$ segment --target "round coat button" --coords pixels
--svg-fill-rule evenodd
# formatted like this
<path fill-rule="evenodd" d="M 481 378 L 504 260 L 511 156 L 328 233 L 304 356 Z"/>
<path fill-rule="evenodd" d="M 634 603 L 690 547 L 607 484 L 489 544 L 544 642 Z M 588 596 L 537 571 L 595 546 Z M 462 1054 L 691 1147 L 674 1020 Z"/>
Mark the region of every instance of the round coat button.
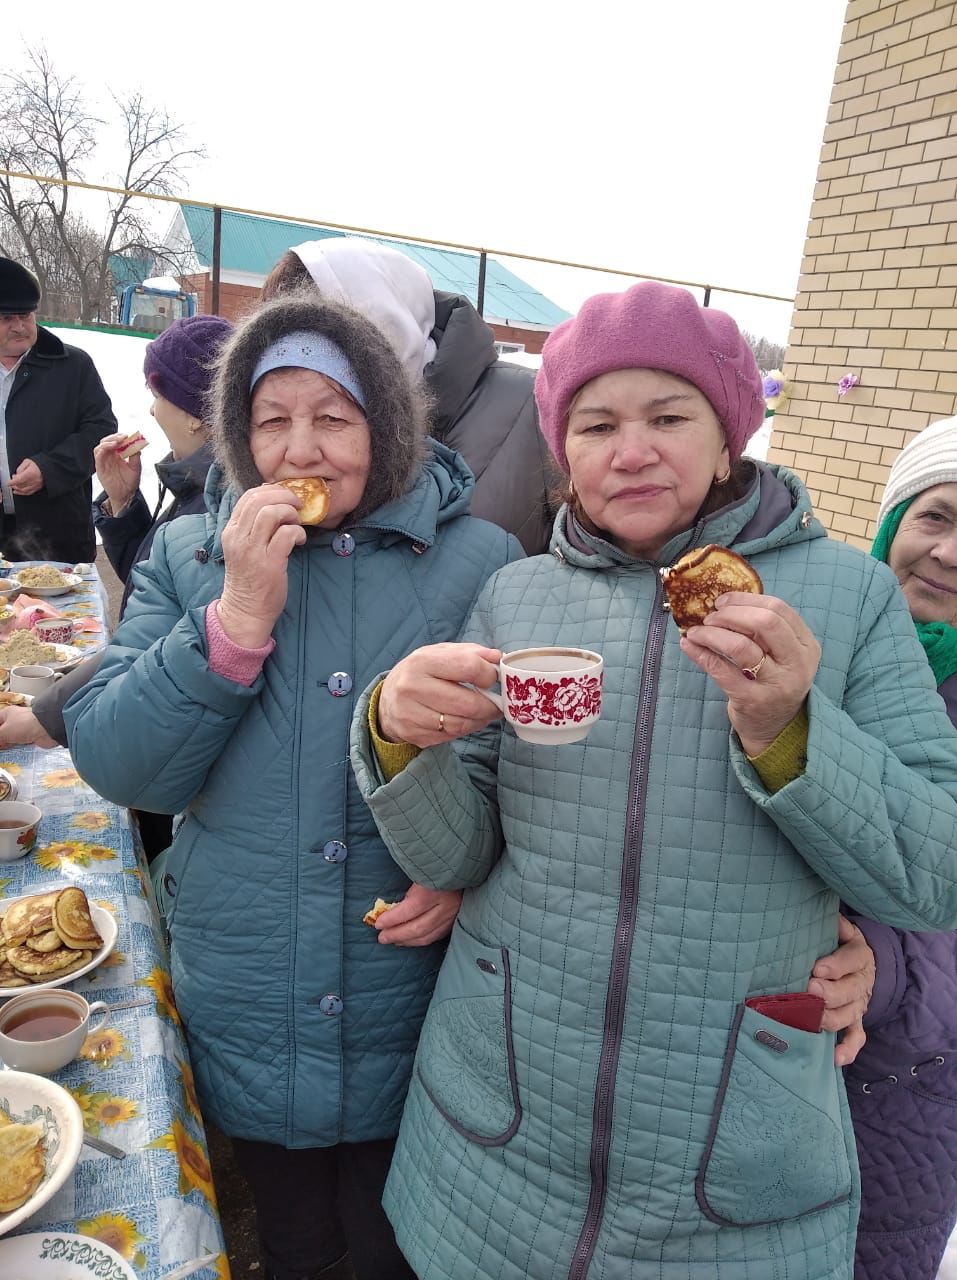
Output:
<path fill-rule="evenodd" d="M 340 533 L 335 535 L 332 541 L 332 548 L 337 556 L 347 557 L 355 551 L 355 539 L 350 533 Z"/>
<path fill-rule="evenodd" d="M 327 686 L 332 695 L 336 697 L 346 696 L 352 690 L 353 684 L 351 676 L 345 672 L 336 672 L 331 675 L 327 681 Z"/>
<path fill-rule="evenodd" d="M 348 855 L 347 847 L 342 841 L 333 839 L 325 843 L 322 850 L 324 859 L 328 862 L 333 863 L 342 863 L 347 859 Z"/>
<path fill-rule="evenodd" d="M 325 1015 L 330 1016 L 336 1016 L 342 1013 L 343 1007 L 343 1003 L 340 997 L 334 994 L 327 994 L 319 1002 L 320 1011 Z"/>

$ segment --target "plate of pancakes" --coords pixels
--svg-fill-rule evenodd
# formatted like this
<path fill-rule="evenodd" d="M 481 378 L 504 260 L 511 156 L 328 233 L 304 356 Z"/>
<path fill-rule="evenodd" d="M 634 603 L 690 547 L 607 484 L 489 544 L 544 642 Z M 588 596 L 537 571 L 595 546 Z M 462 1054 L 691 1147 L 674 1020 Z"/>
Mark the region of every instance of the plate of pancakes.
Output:
<path fill-rule="evenodd" d="M 83 1141 L 83 1120 L 78 1104 L 64 1088 L 46 1078 L 28 1073 L 4 1070 L 0 1074 L 0 1236 L 11 1230 L 31 1216 L 57 1192 L 72 1172 L 79 1156 Z"/>
<path fill-rule="evenodd" d="M 76 885 L 62 885 L 43 892 L 0 901 L 0 999 L 15 995 L 22 990 L 58 987 L 83 975 L 98 966 L 112 951 L 117 939 L 117 923 L 110 911 L 89 902 L 84 891 Z"/>

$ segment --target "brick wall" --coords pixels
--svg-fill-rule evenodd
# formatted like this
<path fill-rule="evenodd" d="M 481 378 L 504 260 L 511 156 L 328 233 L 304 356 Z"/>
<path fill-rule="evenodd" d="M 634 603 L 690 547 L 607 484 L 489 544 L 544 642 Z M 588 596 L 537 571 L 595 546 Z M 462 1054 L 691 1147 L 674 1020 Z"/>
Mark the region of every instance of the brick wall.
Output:
<path fill-rule="evenodd" d="M 496 340 L 524 344 L 525 352 L 529 354 L 540 354 L 545 341 L 549 335 L 547 331 L 525 329 L 518 326 L 512 326 L 490 323 L 490 326 L 493 330 Z"/>
<path fill-rule="evenodd" d="M 775 416 L 770 459 L 791 466 L 806 479 L 819 515 L 835 536 L 867 548 L 875 530 L 877 507 L 890 465 L 900 448 L 928 423 L 957 413 L 957 4 L 952 0 L 849 0 L 823 143 L 784 371 L 794 387 L 789 403 Z M 837 394 L 837 381 L 852 372 L 861 382 L 842 399 Z"/>
<path fill-rule="evenodd" d="M 242 318 L 257 305 L 259 294 L 258 289 L 247 286 L 220 282 L 218 314 L 232 321 L 236 321 Z M 212 294 L 209 273 L 180 277 L 184 289 L 197 295 L 197 308 L 200 313 L 212 313 Z"/>

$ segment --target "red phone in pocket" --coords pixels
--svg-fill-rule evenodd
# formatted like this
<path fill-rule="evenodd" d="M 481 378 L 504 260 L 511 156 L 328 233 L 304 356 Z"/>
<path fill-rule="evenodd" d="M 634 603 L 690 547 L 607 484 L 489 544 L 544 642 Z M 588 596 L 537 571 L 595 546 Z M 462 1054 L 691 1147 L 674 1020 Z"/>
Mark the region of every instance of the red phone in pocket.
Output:
<path fill-rule="evenodd" d="M 766 1017 L 789 1027 L 814 1033 L 822 1031 L 822 1022 L 825 1009 L 824 998 L 808 992 L 785 993 L 757 996 L 746 999 L 745 1004 Z"/>

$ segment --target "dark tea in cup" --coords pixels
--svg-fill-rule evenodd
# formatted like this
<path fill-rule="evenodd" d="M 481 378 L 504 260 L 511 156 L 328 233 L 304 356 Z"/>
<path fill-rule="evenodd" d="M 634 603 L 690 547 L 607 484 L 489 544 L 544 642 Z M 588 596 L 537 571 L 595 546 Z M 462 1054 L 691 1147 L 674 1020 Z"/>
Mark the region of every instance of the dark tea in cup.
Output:
<path fill-rule="evenodd" d="M 25 992 L 10 999 L 0 1010 L 0 1059 L 11 1069 L 46 1075 L 65 1067 L 80 1051 L 88 1032 L 96 1032 L 108 1021 L 110 1007 L 101 1000 L 90 1004 L 76 992 L 46 989 Z"/>
<path fill-rule="evenodd" d="M 74 1006 L 65 1002 L 55 1003 L 51 1001 L 41 1005 L 30 1005 L 21 1009 L 1 1025 L 3 1034 L 15 1040 L 36 1042 L 54 1039 L 66 1034 L 78 1027 L 83 1020 L 82 1012 Z"/>

